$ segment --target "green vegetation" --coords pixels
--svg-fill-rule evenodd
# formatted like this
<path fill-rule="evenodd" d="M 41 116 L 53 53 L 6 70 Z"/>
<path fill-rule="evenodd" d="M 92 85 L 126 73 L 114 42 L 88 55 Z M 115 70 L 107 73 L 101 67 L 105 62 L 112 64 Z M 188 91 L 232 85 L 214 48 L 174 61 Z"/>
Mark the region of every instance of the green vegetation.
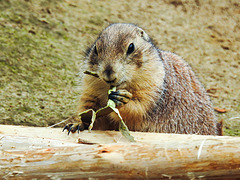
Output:
<path fill-rule="evenodd" d="M 56 1 L 59 3 L 52 3 L 48 1 L 43 1 L 38 4 L 29 1 L 3 1 L 1 5 L 0 34 L 0 83 L 1 99 L 0 110 L 1 116 L 0 123 L 7 124 L 13 124 L 47 126 L 57 122 L 61 119 L 67 118 L 72 113 L 77 94 L 73 87 L 77 85 L 77 75 L 80 68 L 81 60 L 81 52 L 79 42 L 68 31 L 68 26 L 64 23 L 65 19 L 61 18 L 57 18 L 57 14 L 63 14 L 67 13 L 64 9 L 60 9 L 59 5 L 64 1 Z"/>
<path fill-rule="evenodd" d="M 41 0 L 37 1 L 29 0 L 0 0 L 0 123 L 36 126 L 48 126 L 67 118 L 75 112 L 78 96 L 81 92 L 78 87 L 80 83 L 83 64 L 84 49 L 94 41 L 100 31 L 110 23 L 115 22 L 126 22 L 137 23 L 147 31 L 161 49 L 167 50 L 177 53 L 190 63 L 194 70 L 209 92 L 215 107 L 230 110 L 226 113 L 218 114 L 219 120 L 223 119 L 225 123 L 225 135 L 240 136 L 240 85 L 239 80 L 240 68 L 239 53 L 240 41 L 240 13 L 239 9 L 240 4 L 237 0 L 229 2 L 225 1 L 218 3 L 203 0 L 195 1 L 176 0 L 164 1 L 117 1 L 61 0 Z"/>

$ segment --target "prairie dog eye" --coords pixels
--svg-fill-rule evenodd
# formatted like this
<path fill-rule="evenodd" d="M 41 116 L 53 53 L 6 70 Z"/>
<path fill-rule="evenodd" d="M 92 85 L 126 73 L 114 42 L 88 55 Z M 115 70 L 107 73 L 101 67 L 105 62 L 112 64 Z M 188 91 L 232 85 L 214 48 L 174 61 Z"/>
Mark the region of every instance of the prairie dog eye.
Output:
<path fill-rule="evenodd" d="M 133 43 L 131 43 L 128 48 L 127 53 L 127 55 L 131 54 L 135 49 L 135 47 Z"/>
<path fill-rule="evenodd" d="M 94 48 L 94 52 L 98 57 L 98 54 L 96 46 Z"/>

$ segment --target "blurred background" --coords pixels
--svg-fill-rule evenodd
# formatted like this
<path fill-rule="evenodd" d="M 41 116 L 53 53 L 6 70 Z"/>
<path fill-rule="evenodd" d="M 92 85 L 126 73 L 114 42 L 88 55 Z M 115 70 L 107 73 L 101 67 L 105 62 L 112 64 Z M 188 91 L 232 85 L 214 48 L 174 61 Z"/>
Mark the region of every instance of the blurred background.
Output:
<path fill-rule="evenodd" d="M 0 0 L 0 124 L 8 124 L 38 126 L 49 126 L 67 118 L 75 113 L 78 97 L 81 92 L 79 88 L 81 77 L 81 71 L 85 49 L 92 44 L 102 29 L 112 23 L 119 22 L 134 23 L 143 28 L 152 38 L 160 49 L 171 51 L 183 57 L 191 66 L 205 87 L 213 102 L 219 120 L 224 120 L 224 135 L 240 136 L 240 12 L 240 2 L 236 0 L 213 1 L 203 0 L 138 0 L 119 1 L 109 0 L 94 1 L 89 0 Z"/>

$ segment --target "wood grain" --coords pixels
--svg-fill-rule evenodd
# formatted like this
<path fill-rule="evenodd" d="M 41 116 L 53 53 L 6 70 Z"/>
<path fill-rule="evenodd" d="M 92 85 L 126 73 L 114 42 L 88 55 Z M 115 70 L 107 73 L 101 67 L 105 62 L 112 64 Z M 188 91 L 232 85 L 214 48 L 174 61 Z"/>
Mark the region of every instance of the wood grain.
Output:
<path fill-rule="evenodd" d="M 216 136 L 189 135 L 169 134 L 151 133 L 131 132 L 137 142 L 135 143 L 129 143 L 123 138 L 119 132 L 113 131 L 93 131 L 90 133 L 86 131 L 76 134 L 67 135 L 67 133 L 58 128 L 48 128 L 28 127 L 0 125 L 0 177 L 7 179 L 15 179 L 22 178 L 26 179 L 39 178 L 98 178 L 102 179 L 109 178 L 145 178 L 174 179 L 178 178 L 185 179 L 209 178 L 213 179 L 224 178 L 240 178 L 240 137 Z"/>

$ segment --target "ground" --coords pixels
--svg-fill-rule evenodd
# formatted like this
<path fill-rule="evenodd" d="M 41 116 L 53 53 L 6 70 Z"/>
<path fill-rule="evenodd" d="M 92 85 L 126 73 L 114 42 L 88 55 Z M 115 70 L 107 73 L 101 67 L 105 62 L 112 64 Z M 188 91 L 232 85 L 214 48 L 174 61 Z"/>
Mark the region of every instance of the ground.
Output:
<path fill-rule="evenodd" d="M 84 50 L 94 41 L 100 31 L 111 23 L 118 22 L 135 23 L 144 29 L 154 40 L 160 49 L 171 51 L 183 57 L 192 67 L 207 90 L 213 102 L 214 107 L 227 112 L 223 113 L 216 112 L 218 119 L 224 121 L 224 134 L 240 136 L 240 50 L 240 4 L 238 0 L 226 1 L 188 0 L 168 0 L 160 1 L 156 0 L 142 1 L 131 0 L 127 1 L 104 0 L 100 1 L 82 0 L 41 0 L 37 1 L 29 0 L 0 0 L 0 124 L 8 124 L 36 126 L 48 126 L 65 119 L 75 113 L 78 97 L 81 92 L 79 88 L 83 63 Z"/>

